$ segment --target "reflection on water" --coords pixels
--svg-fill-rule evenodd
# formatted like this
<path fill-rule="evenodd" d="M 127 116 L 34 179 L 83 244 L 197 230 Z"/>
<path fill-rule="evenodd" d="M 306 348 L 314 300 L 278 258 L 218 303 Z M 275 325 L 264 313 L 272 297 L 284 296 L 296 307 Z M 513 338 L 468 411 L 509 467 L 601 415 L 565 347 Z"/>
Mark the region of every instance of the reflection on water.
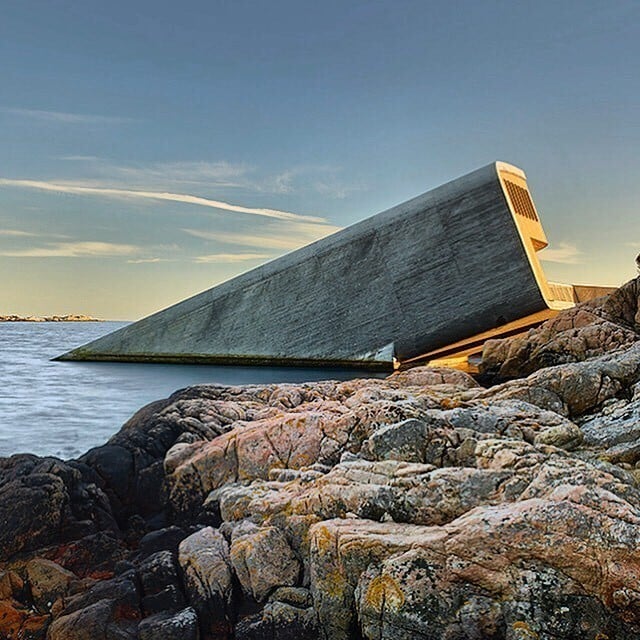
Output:
<path fill-rule="evenodd" d="M 104 442 L 139 408 L 148 402 L 165 397 L 180 388 L 199 383 L 237 384 L 310 381 L 324 379 L 347 379 L 367 375 L 362 372 L 350 370 L 259 367 L 230 367 L 193 365 L 51 362 L 51 358 L 125 325 L 117 322 L 89 323 L 0 323 L 0 456 L 26 452 L 70 458 Z"/>

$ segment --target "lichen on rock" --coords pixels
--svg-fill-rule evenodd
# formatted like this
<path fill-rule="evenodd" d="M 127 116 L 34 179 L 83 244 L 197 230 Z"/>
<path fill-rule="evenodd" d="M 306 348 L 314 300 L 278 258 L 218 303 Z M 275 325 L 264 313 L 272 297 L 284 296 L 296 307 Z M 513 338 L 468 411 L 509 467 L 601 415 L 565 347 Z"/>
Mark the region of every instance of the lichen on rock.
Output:
<path fill-rule="evenodd" d="M 640 640 L 640 394 L 639 285 L 637 279 L 602 301 L 576 307 L 524 337 L 487 345 L 484 366 L 509 379 L 486 389 L 460 371 L 420 367 L 379 379 L 243 386 L 197 385 L 141 409 L 108 443 L 71 462 L 25 455 L 0 460 L 0 637 L 81 640 L 85 638 L 214 640 L 417 639 Z"/>

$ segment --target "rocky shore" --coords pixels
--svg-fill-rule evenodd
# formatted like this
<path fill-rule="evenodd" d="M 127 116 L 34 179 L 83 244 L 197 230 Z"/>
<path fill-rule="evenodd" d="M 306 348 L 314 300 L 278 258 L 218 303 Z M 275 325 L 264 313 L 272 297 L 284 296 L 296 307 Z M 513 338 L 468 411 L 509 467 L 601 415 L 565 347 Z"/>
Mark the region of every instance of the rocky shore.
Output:
<path fill-rule="evenodd" d="M 108 442 L 73 461 L 19 454 L 0 461 L 0 638 L 64 640 L 325 639 L 428 640 L 632 640 L 640 638 L 640 279 L 635 279 L 608 297 L 569 310 L 523 337 L 486 343 L 482 367 L 486 388 L 464 372 L 421 367 L 380 379 L 237 387 L 202 385 L 185 389 L 141 409 Z"/>
<path fill-rule="evenodd" d="M 80 314 L 57 315 L 47 316 L 21 316 L 13 314 L 9 315 L 0 315 L 0 322 L 97 322 L 102 320 L 89 316 Z"/>

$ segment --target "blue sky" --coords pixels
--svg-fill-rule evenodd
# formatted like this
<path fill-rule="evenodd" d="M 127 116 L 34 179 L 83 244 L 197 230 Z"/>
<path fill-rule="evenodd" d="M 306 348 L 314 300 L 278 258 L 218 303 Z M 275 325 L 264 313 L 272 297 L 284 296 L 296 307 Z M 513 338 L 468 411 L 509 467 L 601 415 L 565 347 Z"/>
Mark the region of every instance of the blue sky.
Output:
<path fill-rule="evenodd" d="M 579 283 L 618 284 L 634 276 L 634 257 L 640 250 L 639 202 L 640 190 L 640 4 L 636 1 L 392 1 L 152 2 L 36 1 L 4 2 L 0 22 L 0 313 L 89 313 L 109 318 L 135 319 L 499 158 L 524 168 L 550 243 L 544 265 L 550 279 Z"/>

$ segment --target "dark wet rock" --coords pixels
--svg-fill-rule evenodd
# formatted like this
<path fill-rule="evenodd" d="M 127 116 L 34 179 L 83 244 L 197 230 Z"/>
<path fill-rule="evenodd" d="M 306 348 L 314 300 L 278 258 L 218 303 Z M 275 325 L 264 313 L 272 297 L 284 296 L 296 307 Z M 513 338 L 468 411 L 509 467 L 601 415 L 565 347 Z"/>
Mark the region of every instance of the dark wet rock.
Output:
<path fill-rule="evenodd" d="M 111 576 L 115 573 L 116 565 L 129 557 L 130 553 L 124 544 L 122 538 L 111 532 L 110 531 L 98 533 L 67 543 L 44 550 L 42 554 L 81 577 L 92 577 L 98 579 Z"/>
<path fill-rule="evenodd" d="M 111 579 L 96 582 L 88 590 L 70 597 L 66 601 L 62 615 L 67 615 L 85 609 L 102 601 L 108 601 L 113 604 L 115 611 L 121 613 L 123 617 L 134 620 L 140 618 L 140 612 L 139 608 L 140 598 L 139 590 L 134 572 L 129 572 Z"/>
<path fill-rule="evenodd" d="M 318 634 L 316 615 L 313 608 L 301 608 L 279 601 L 275 601 L 267 604 L 260 614 L 241 620 L 236 627 L 236 640 L 317 640 Z"/>
<path fill-rule="evenodd" d="M 168 613 L 177 611 L 186 605 L 186 599 L 180 587 L 174 584 L 166 585 L 162 590 L 143 596 L 141 604 L 143 614 L 148 616 L 160 613 Z"/>
<path fill-rule="evenodd" d="M 48 640 L 95 640 L 95 638 L 105 638 L 117 640 L 136 639 L 138 623 L 141 617 L 139 592 L 134 571 L 112 579 L 94 582 L 88 589 L 65 597 L 61 606 L 52 610 L 54 617 L 48 632 Z"/>
<path fill-rule="evenodd" d="M 230 424 L 247 416 L 246 409 L 230 400 L 234 394 L 212 385 L 202 385 L 177 392 L 167 399 L 151 403 L 140 410 L 103 446 L 92 449 L 80 458 L 80 462 L 93 469 L 100 479 L 100 485 L 110 498 L 114 514 L 122 526 L 131 515 L 139 515 L 149 520 L 163 513 L 167 505 L 163 463 L 167 450 L 182 438 L 188 440 L 210 439 L 229 430 Z"/>
<path fill-rule="evenodd" d="M 114 568 L 114 575 L 117 576 L 121 575 L 127 572 L 134 571 L 135 569 L 135 564 L 126 558 L 125 560 L 121 560 L 115 563 Z"/>
<path fill-rule="evenodd" d="M 73 465 L 54 458 L 40 458 L 30 455 L 17 455 L 0 460 L 0 560 L 6 560 L 18 552 L 40 548 L 49 544 L 74 539 L 102 530 L 117 530 L 117 526 L 112 516 L 109 502 L 104 494 Z"/>
<path fill-rule="evenodd" d="M 313 608 L 313 599 L 309 590 L 305 588 L 295 587 L 280 587 L 270 595 L 267 603 L 260 613 L 240 620 L 236 626 L 236 640 L 317 640 L 319 632 L 317 624 L 316 612 Z"/>
<path fill-rule="evenodd" d="M 138 570 L 143 593 L 142 604 L 143 612 L 148 615 L 164 612 L 176 612 L 186 606 L 185 598 L 182 592 L 182 581 L 178 571 L 177 559 L 175 555 L 169 551 L 160 551 L 146 558 Z"/>
<path fill-rule="evenodd" d="M 146 594 L 150 594 L 155 593 L 167 586 L 179 583 L 178 568 L 175 556 L 169 551 L 160 551 L 146 558 L 140 565 L 138 571 L 143 589 Z"/>
<path fill-rule="evenodd" d="M 131 611 L 110 599 L 103 599 L 70 613 L 61 615 L 51 624 L 47 636 L 48 640 L 94 640 L 98 639 L 113 640 L 136 640 L 138 621 Z"/>
<path fill-rule="evenodd" d="M 180 542 L 188 535 L 183 529 L 177 526 L 168 527 L 152 531 L 145 535 L 139 542 L 139 550 L 142 555 L 149 555 L 161 551 L 167 550 L 177 553 Z"/>
<path fill-rule="evenodd" d="M 132 492 L 132 483 L 135 477 L 134 462 L 132 453 L 124 447 L 116 445 L 107 445 L 90 450 L 80 460 L 94 470 L 102 479 L 111 503 L 119 513 L 123 511 L 123 503 L 127 502 Z"/>
<path fill-rule="evenodd" d="M 112 502 L 116 516 L 121 524 L 134 514 L 149 516 L 163 509 L 164 502 L 162 476 L 153 473 L 156 463 L 162 460 L 164 453 L 180 434 L 180 430 L 157 417 L 164 407 L 168 404 L 168 400 L 154 402 L 138 411 L 106 445 L 92 449 L 80 458 L 81 462 L 94 469 L 100 479 L 102 487 Z M 155 481 L 149 482 L 152 477 Z"/>
<path fill-rule="evenodd" d="M 144 619 L 138 626 L 138 636 L 139 640 L 199 640 L 198 618 L 193 608 L 189 607 L 175 613 L 161 613 Z"/>

